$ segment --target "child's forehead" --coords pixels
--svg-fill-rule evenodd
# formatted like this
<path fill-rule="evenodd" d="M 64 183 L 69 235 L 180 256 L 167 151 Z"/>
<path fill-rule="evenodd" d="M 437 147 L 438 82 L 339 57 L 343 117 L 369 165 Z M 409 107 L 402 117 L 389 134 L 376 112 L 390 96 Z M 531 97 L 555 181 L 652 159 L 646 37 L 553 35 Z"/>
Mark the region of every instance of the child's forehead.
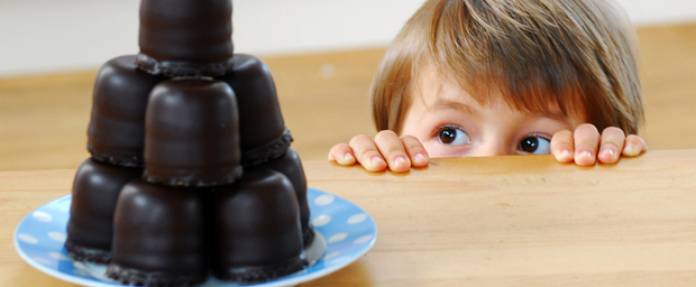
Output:
<path fill-rule="evenodd" d="M 508 98 L 512 95 L 506 95 L 497 87 L 488 86 L 487 89 L 475 89 L 455 80 L 455 76 L 451 74 L 443 74 L 430 65 L 425 67 L 417 73 L 417 84 L 412 92 L 415 97 L 414 104 L 418 103 L 423 106 L 423 110 L 434 112 L 445 110 L 454 110 L 472 114 L 483 113 L 491 110 L 505 113 L 500 116 L 508 116 L 514 114 L 529 116 L 542 116 L 557 119 L 566 120 L 570 118 L 576 118 L 576 116 L 567 116 L 562 112 L 558 102 L 549 100 L 544 107 L 534 110 L 522 108 L 525 105 L 515 105 L 514 101 L 524 100 L 523 98 L 513 99 Z M 489 85 L 496 85 L 492 83 Z"/>

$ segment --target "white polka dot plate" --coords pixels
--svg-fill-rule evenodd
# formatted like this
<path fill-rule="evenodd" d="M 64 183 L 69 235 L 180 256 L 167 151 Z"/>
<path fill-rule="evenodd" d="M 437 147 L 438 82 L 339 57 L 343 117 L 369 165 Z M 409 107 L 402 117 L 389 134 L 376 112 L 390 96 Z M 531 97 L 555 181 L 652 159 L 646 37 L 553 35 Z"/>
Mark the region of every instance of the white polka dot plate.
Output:
<path fill-rule="evenodd" d="M 310 266 L 300 271 L 274 280 L 254 285 L 243 285 L 211 279 L 202 286 L 254 286 L 258 287 L 285 286 L 292 286 L 325 276 L 347 266 L 361 257 L 374 245 L 378 229 L 369 214 L 353 203 L 331 194 L 315 189 L 309 189 L 308 197 L 312 218 L 318 240 L 304 252 L 311 263 Z M 76 262 L 69 258 L 63 244 L 66 238 L 66 228 L 69 212 L 71 197 L 67 196 L 55 200 L 37 209 L 23 219 L 17 227 L 14 238 L 15 247 L 21 257 L 33 267 L 51 276 L 70 282 L 87 286 L 123 286 L 103 276 L 106 268 L 104 265 Z"/>

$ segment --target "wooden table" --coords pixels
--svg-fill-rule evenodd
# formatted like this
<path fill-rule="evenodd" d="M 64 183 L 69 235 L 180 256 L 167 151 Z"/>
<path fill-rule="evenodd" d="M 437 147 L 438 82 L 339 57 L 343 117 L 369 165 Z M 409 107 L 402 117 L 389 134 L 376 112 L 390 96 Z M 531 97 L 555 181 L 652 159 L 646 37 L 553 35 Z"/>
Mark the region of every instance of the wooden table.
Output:
<path fill-rule="evenodd" d="M 312 282 L 308 286 L 505 286 L 696 286 L 696 150 L 652 151 L 638 159 L 624 160 L 618 165 L 587 168 L 558 164 L 549 157 L 514 157 L 437 160 L 429 169 L 413 171 L 410 175 L 370 174 L 359 168 L 336 167 L 324 161 L 306 161 L 305 165 L 311 185 L 347 198 L 366 209 L 376 220 L 380 231 L 376 245 L 364 258 L 331 276 Z M 40 273 L 21 261 L 11 245 L 13 229 L 23 216 L 42 203 L 68 193 L 74 170 L 0 171 L 0 197 L 3 225 L 0 229 L 0 286 L 59 286 L 63 283 Z"/>

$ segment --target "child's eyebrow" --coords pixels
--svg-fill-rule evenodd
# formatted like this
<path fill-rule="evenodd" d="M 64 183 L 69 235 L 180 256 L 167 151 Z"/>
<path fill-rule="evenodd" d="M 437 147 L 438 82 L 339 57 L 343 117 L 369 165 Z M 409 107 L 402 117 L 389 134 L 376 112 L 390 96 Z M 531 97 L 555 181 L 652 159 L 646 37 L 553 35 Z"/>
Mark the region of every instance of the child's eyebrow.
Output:
<path fill-rule="evenodd" d="M 433 109 L 452 109 L 460 111 L 471 114 L 478 114 L 478 110 L 469 105 L 461 102 L 442 99 L 437 99 L 433 105 L 432 106 Z"/>

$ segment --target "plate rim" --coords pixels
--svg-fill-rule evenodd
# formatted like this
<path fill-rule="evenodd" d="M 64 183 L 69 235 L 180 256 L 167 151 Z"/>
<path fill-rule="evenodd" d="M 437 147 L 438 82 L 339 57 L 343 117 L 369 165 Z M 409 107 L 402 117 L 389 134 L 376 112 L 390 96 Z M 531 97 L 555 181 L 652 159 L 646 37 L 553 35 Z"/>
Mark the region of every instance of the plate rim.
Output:
<path fill-rule="evenodd" d="M 377 240 L 379 232 L 378 226 L 374 218 L 359 205 L 338 195 L 315 188 L 309 187 L 308 191 L 313 191 L 322 194 L 330 195 L 348 203 L 366 215 L 371 222 L 374 230 L 373 236 L 363 249 L 356 253 L 356 255 L 352 258 L 331 266 L 323 268 L 313 273 L 293 278 L 282 279 L 283 277 L 277 278 L 278 281 L 264 282 L 256 284 L 243 285 L 238 283 L 230 282 L 233 286 L 256 287 L 272 287 L 291 286 L 315 280 L 319 278 L 327 276 L 350 265 L 365 256 L 374 246 Z M 125 286 L 130 285 L 116 284 L 112 284 L 92 279 L 86 279 L 67 274 L 54 269 L 43 266 L 28 256 L 20 246 L 18 236 L 19 230 L 23 223 L 31 217 L 34 212 L 56 202 L 70 198 L 72 201 L 72 195 L 68 194 L 56 198 L 44 203 L 38 207 L 34 208 L 19 221 L 16 225 L 13 234 L 13 244 L 14 248 L 20 257 L 25 263 L 49 276 L 68 282 L 84 286 L 104 287 Z M 195 286 L 205 286 L 205 283 Z"/>
<path fill-rule="evenodd" d="M 43 266 L 28 256 L 19 245 L 18 233 L 21 226 L 36 210 L 43 208 L 48 205 L 59 200 L 62 200 L 67 197 L 71 197 L 71 195 L 65 195 L 43 204 L 36 208 L 32 209 L 29 214 L 25 215 L 16 226 L 13 235 L 13 244 L 15 249 L 24 262 L 29 264 L 32 267 L 52 277 L 65 281 L 83 286 L 109 287 L 113 287 L 113 284 L 108 284 L 98 281 L 85 279 L 69 275 L 44 266 Z"/>

